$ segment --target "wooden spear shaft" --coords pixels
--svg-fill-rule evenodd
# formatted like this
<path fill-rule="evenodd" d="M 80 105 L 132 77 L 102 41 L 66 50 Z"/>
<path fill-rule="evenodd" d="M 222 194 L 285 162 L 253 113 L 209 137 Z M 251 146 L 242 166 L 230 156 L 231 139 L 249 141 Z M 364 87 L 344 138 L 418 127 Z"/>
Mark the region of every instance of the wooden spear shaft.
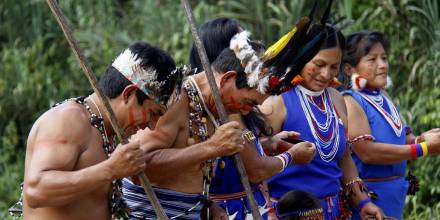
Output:
<path fill-rule="evenodd" d="M 216 84 L 215 80 L 206 52 L 205 48 L 199 37 L 198 31 L 190 4 L 189 4 L 188 0 L 182 0 L 183 5 L 185 10 L 187 19 L 190 25 L 193 38 L 202 64 L 211 89 L 217 111 L 219 114 L 221 124 L 228 122 L 228 116 L 225 109 L 220 97 L 218 88 Z M 236 154 L 233 156 L 238 173 L 239 173 L 241 182 L 244 188 L 250 204 L 253 218 L 254 220 L 262 219 L 256 201 L 252 192 L 251 188 L 245 168 L 241 158 L 239 154 Z"/>
<path fill-rule="evenodd" d="M 128 142 L 127 138 L 124 131 L 120 126 L 110 105 L 108 98 L 104 94 L 102 90 L 99 86 L 96 78 L 92 71 L 77 42 L 73 34 L 71 29 L 67 23 L 66 19 L 59 6 L 56 0 L 46 0 L 52 12 L 63 32 L 73 52 L 91 85 L 94 91 L 97 95 L 101 102 L 104 106 L 104 112 L 108 117 L 110 121 L 111 125 L 115 132 L 121 144 L 127 144 Z M 151 184 L 145 174 L 142 171 L 138 176 L 145 191 L 159 220 L 167 220 L 169 219 L 164 212 L 152 188 Z"/>

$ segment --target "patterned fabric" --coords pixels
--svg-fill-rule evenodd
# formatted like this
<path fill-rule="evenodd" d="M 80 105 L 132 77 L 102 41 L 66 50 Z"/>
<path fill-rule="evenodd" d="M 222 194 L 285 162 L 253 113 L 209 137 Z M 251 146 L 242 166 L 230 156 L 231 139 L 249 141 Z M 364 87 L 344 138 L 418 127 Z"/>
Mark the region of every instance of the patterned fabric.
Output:
<path fill-rule="evenodd" d="M 184 193 L 166 189 L 156 188 L 155 186 L 154 191 L 166 214 L 171 219 L 200 219 L 200 215 L 203 205 L 202 203 L 203 199 L 202 195 L 196 194 Z M 125 178 L 122 180 L 123 186 L 123 191 L 124 199 L 127 205 L 131 210 L 129 219 L 155 219 L 156 217 L 154 210 L 142 187 L 134 184 L 129 179 Z"/>

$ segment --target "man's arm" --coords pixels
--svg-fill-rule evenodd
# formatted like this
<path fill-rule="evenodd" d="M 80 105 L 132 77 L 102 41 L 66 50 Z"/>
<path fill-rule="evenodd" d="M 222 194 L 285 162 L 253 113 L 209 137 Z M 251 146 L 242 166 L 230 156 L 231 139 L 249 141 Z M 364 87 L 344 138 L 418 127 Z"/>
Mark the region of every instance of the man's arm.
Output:
<path fill-rule="evenodd" d="M 249 178 L 250 182 L 258 183 L 273 176 L 282 171 L 283 167 L 283 162 L 279 158 L 271 156 L 264 156 L 259 153 L 254 142 L 247 142 L 242 152 L 240 153 L 244 163 L 245 168 Z M 301 164 L 310 162 L 313 157 L 315 153 L 315 149 L 313 144 L 309 142 L 303 142 L 293 146 L 287 150 L 292 157 L 294 162 L 298 162 L 302 159 Z M 239 122 L 241 127 L 244 129 L 245 127 L 240 115 L 230 115 L 230 119 Z M 297 159 L 298 161 L 294 160 Z"/>
<path fill-rule="evenodd" d="M 86 150 L 95 133 L 89 123 L 88 115 L 80 107 L 66 104 L 69 106 L 61 106 L 46 113 L 40 118 L 30 134 L 26 158 L 26 164 L 24 186 L 24 199 L 31 208 L 35 208 L 47 206 L 60 206 L 65 205 L 89 193 L 110 183 L 112 179 L 118 178 L 136 173 L 142 170 L 145 167 L 143 153 L 139 148 L 138 143 L 129 144 L 116 150 L 110 159 L 106 160 L 105 154 L 101 155 L 105 161 L 89 167 L 79 170 L 74 170 L 82 153 Z M 101 156 L 96 154 L 95 159 Z"/>
<path fill-rule="evenodd" d="M 179 136 L 185 137 L 188 130 L 187 124 L 188 116 L 188 105 L 186 96 L 183 96 L 178 103 L 174 104 L 172 108 L 167 111 L 165 115 L 160 118 L 154 130 L 147 129 L 140 131 L 133 136 L 139 139 L 141 143 L 141 148 L 147 153 L 147 157 L 146 161 L 147 165 L 145 171 L 152 182 L 162 179 L 168 179 L 180 173 L 184 170 L 198 166 L 203 162 L 219 156 L 230 155 L 239 151 L 243 148 L 243 142 L 241 138 L 241 130 L 236 122 L 224 124 L 218 128 L 214 134 L 207 141 L 196 144 L 189 145 L 186 138 L 182 138 L 185 143 L 178 143 Z M 180 134 L 180 132 L 185 132 L 185 134 Z"/>

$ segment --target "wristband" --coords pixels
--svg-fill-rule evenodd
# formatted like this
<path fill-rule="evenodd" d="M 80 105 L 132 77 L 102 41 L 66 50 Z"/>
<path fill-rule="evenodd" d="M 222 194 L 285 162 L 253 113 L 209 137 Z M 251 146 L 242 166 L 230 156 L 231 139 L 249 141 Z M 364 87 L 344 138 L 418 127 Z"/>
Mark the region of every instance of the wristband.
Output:
<path fill-rule="evenodd" d="M 367 203 L 371 202 L 371 199 L 368 197 L 364 199 L 359 202 L 355 209 L 360 213 L 361 211 Z"/>

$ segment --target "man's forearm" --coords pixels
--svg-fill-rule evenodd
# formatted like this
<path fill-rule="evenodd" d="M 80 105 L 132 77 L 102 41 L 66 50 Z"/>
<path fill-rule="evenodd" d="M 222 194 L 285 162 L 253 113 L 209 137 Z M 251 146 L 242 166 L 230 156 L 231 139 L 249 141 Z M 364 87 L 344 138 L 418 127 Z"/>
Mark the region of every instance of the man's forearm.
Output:
<path fill-rule="evenodd" d="M 146 170 L 145 170 L 148 177 L 152 180 L 172 177 L 188 169 L 191 169 L 210 159 L 212 159 L 220 155 L 215 149 L 215 146 L 211 146 L 211 141 L 205 141 L 188 147 L 180 148 L 173 148 L 159 149 L 148 153 Z"/>
<path fill-rule="evenodd" d="M 33 208 L 36 208 L 48 206 L 60 206 L 68 204 L 81 197 L 99 188 L 101 188 L 110 183 L 113 178 L 110 171 L 106 165 L 106 161 L 102 162 L 102 163 L 76 171 L 56 171 L 54 170 L 42 171 L 25 179 L 24 192 L 25 199 L 28 205 Z"/>

